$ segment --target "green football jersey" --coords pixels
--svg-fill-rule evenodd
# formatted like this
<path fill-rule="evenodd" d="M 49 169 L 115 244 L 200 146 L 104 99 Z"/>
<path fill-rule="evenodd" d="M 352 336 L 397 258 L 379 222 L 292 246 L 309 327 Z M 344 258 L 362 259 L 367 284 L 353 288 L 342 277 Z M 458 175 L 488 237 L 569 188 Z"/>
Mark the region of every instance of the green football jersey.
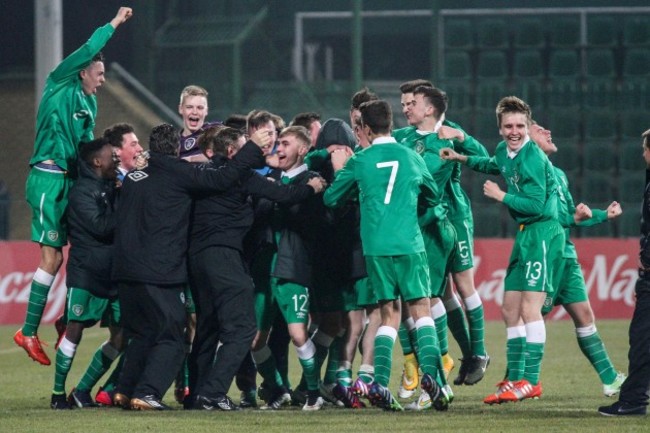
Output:
<path fill-rule="evenodd" d="M 437 187 L 422 158 L 413 151 L 388 138 L 376 139 L 373 145 L 352 156 L 343 168 L 336 173 L 335 180 L 325 192 L 323 199 L 326 206 L 335 207 L 344 203 L 350 191 L 358 188 L 361 217 L 361 238 L 365 256 L 389 256 L 411 254 L 424 252 L 423 240 L 418 220 L 418 207 L 428 209 L 427 213 L 435 218 L 443 218 L 445 211 L 438 199 Z"/>
<path fill-rule="evenodd" d="M 592 209 L 592 218 L 576 224 L 573 216 L 576 209 L 573 198 L 569 190 L 568 180 L 565 173 L 560 168 L 553 166 L 558 186 L 558 214 L 560 223 L 565 229 L 565 247 L 563 257 L 568 258 L 577 258 L 577 253 L 574 245 L 570 238 L 570 228 L 578 226 L 585 227 L 592 226 L 607 221 L 607 211 L 599 209 Z"/>
<path fill-rule="evenodd" d="M 83 92 L 81 79 L 78 74 L 90 64 L 91 60 L 105 45 L 114 33 L 114 27 L 109 23 L 97 29 L 86 43 L 67 57 L 48 75 L 36 119 L 36 134 L 34 152 L 29 165 L 51 159 L 60 167 L 65 170 L 76 170 L 79 142 L 92 140 L 97 110 L 97 104 L 95 94 L 87 95 Z"/>
<path fill-rule="evenodd" d="M 553 167 L 547 157 L 535 143 L 531 141 L 526 142 L 514 156 L 510 157 L 506 142 L 502 141 L 498 145 L 493 156 L 489 157 L 469 156 L 466 164 L 473 170 L 489 174 L 500 175 L 505 179 L 507 186 L 507 192 L 503 200 L 514 220 L 519 224 L 531 224 L 536 222 L 558 219 L 557 183 Z"/>

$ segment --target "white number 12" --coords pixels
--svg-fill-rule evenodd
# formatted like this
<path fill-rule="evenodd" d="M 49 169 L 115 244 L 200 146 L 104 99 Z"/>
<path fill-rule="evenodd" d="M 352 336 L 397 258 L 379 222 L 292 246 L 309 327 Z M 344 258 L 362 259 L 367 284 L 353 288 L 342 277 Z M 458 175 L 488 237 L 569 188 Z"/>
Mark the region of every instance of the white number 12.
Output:
<path fill-rule="evenodd" d="M 377 163 L 376 166 L 378 168 L 384 168 L 391 167 L 391 172 L 388 184 L 384 201 L 384 204 L 389 204 L 391 199 L 393 189 L 397 173 L 399 166 L 399 161 L 389 161 L 385 162 Z"/>

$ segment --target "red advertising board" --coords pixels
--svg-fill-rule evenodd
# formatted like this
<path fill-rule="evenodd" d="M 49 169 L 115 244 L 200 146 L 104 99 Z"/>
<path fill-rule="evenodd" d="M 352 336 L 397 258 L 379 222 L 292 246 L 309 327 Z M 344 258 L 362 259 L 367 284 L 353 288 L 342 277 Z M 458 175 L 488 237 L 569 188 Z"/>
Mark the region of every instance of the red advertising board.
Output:
<path fill-rule="evenodd" d="M 634 305 L 634 286 L 637 275 L 637 265 L 638 243 L 637 239 L 579 239 L 575 242 L 585 278 L 586 285 L 594 312 L 597 318 L 630 318 Z M 27 241 L 14 241 L 12 242 L 0 242 L 0 324 L 19 324 L 23 322 L 27 304 L 32 276 L 38 265 L 39 255 L 38 245 Z M 480 239 L 475 241 L 476 286 L 484 303 L 487 320 L 501 320 L 500 307 L 503 296 L 503 280 L 512 244 L 512 239 Z M 57 276 L 50 292 L 43 319 L 44 324 L 53 322 L 63 310 L 66 292 L 64 263 L 62 270 Z M 554 320 L 568 318 L 563 309 L 559 308 L 550 315 Z"/>

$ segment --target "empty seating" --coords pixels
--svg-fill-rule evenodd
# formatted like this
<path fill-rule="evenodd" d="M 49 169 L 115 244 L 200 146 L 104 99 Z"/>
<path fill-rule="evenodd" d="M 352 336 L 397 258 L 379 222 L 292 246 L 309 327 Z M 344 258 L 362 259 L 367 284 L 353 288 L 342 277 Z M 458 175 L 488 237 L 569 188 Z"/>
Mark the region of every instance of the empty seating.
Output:
<path fill-rule="evenodd" d="M 618 19 L 611 16 L 595 16 L 589 18 L 587 24 L 587 44 L 590 46 L 607 46 L 612 47 L 618 45 L 618 28 L 617 21 Z"/>
<path fill-rule="evenodd" d="M 578 111 L 571 109 L 554 109 L 550 111 L 548 124 L 544 126 L 551 130 L 555 140 L 578 140 L 580 133 L 581 117 Z"/>
<path fill-rule="evenodd" d="M 515 48 L 543 48 L 545 45 L 544 23 L 545 17 L 536 17 L 534 18 L 523 18 L 515 20 L 516 21 L 515 26 L 513 43 Z"/>
<path fill-rule="evenodd" d="M 498 49 L 507 48 L 509 44 L 507 31 L 510 26 L 506 24 L 505 19 L 497 18 L 483 18 L 478 21 L 477 36 L 477 44 L 479 48 L 486 49 Z"/>
<path fill-rule="evenodd" d="M 600 203 L 613 200 L 614 197 L 612 191 L 612 178 L 611 174 L 606 174 L 599 171 L 585 170 L 583 173 L 581 189 L 581 196 L 575 199 L 578 201 L 583 201 L 591 206 L 591 203 Z"/>
<path fill-rule="evenodd" d="M 468 50 L 474 48 L 474 28 L 470 19 L 460 19 L 450 18 L 444 21 L 444 37 L 445 39 L 444 44 L 446 48 L 454 50 Z"/>
<path fill-rule="evenodd" d="M 571 16 L 551 16 L 547 22 L 547 27 L 549 30 L 549 38 L 551 47 L 577 47 L 580 43 L 580 21 L 578 15 L 573 15 Z"/>
<path fill-rule="evenodd" d="M 618 190 L 615 199 L 622 202 L 627 201 L 631 202 L 636 200 L 640 201 L 643 195 L 645 184 L 645 170 L 629 170 L 621 173 L 617 181 Z"/>
<path fill-rule="evenodd" d="M 550 55 L 548 77 L 549 81 L 548 92 L 548 103 L 549 107 L 562 107 L 566 108 L 579 106 L 581 102 L 581 88 L 579 78 L 581 71 L 579 58 L 577 50 L 572 49 L 562 49 L 558 50 L 553 50 Z"/>
<path fill-rule="evenodd" d="M 612 110 L 603 109 L 605 110 L 590 110 L 585 112 L 585 137 L 588 139 L 594 139 L 605 140 L 610 139 L 613 141 L 617 136 L 617 131 L 616 112 Z"/>
<path fill-rule="evenodd" d="M 590 141 L 587 139 L 583 146 L 583 166 L 584 170 L 592 170 L 610 174 L 615 172 L 617 167 L 617 147 L 613 141 Z"/>
<path fill-rule="evenodd" d="M 443 76 L 444 78 L 455 79 L 469 79 L 472 75 L 472 70 L 470 57 L 468 53 L 464 52 L 449 52 L 445 54 L 445 58 Z"/>
<path fill-rule="evenodd" d="M 643 16 L 634 15 L 636 16 L 625 16 L 623 23 L 623 44 L 625 47 L 640 46 L 650 46 L 650 27 L 648 24 L 650 20 L 650 16 L 647 15 Z"/>
<path fill-rule="evenodd" d="M 627 202 L 621 202 L 621 206 L 623 213 L 616 220 L 618 227 L 618 235 L 624 237 L 633 237 L 638 238 L 640 234 L 641 204 L 642 192 L 639 192 L 637 197 L 633 201 Z"/>
<path fill-rule="evenodd" d="M 639 138 L 625 140 L 621 142 L 619 149 L 618 168 L 621 173 L 628 170 L 636 170 L 643 171 L 645 166 L 642 156 L 642 143 L 639 133 Z"/>

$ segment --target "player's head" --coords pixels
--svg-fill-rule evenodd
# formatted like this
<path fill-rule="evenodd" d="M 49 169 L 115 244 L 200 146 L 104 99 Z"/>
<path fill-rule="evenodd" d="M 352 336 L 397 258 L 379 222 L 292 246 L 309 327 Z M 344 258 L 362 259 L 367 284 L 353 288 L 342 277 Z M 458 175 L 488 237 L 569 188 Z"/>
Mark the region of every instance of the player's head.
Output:
<path fill-rule="evenodd" d="M 417 86 L 413 92 L 413 102 L 409 111 L 409 124 L 417 126 L 421 125 L 428 118 L 434 119 L 436 122 L 442 118 L 447 110 L 448 102 L 448 98 L 445 92 L 436 88 L 425 86 Z"/>
<path fill-rule="evenodd" d="M 106 138 L 102 137 L 91 141 L 80 143 L 79 150 L 79 158 L 90 167 L 91 167 L 98 176 L 104 179 L 113 179 L 116 177 L 115 162 L 113 158 L 113 149 L 109 141 Z"/>
<path fill-rule="evenodd" d="M 136 157 L 144 151 L 139 142 L 138 138 L 135 133 L 133 126 L 127 123 L 119 123 L 111 126 L 104 131 L 103 137 L 107 139 L 113 147 L 113 150 L 119 161 L 120 165 L 124 170 L 129 171 L 135 168 Z"/>
<path fill-rule="evenodd" d="M 280 132 L 278 145 L 276 151 L 278 158 L 278 168 L 288 171 L 303 164 L 304 158 L 311 147 L 311 138 L 308 130 L 301 126 L 289 126 Z"/>
<path fill-rule="evenodd" d="M 188 85 L 181 92 L 178 110 L 183 120 L 183 135 L 189 135 L 201 129 L 202 128 L 208 113 L 208 91 L 202 87 L 195 85 Z"/>
<path fill-rule="evenodd" d="M 360 119 L 361 114 L 360 113 L 359 108 L 362 103 L 367 102 L 373 100 L 378 100 L 379 98 L 376 93 L 371 92 L 366 86 L 353 95 L 351 99 L 350 116 L 350 124 L 355 130 L 355 134 L 357 134 L 357 140 L 360 141 L 360 139 L 358 136 L 358 131 L 355 129 L 357 124 L 357 119 Z"/>
<path fill-rule="evenodd" d="M 364 128 L 367 135 L 371 138 L 378 135 L 386 135 L 390 134 L 392 127 L 392 111 L 389 103 L 383 100 L 376 100 L 363 103 L 360 107 L 362 127 Z"/>
<path fill-rule="evenodd" d="M 290 126 L 303 126 L 309 130 L 312 143 L 316 143 L 317 138 L 322 126 L 321 121 L 321 117 L 319 113 L 313 112 L 305 112 L 297 114 L 290 122 Z"/>
<path fill-rule="evenodd" d="M 276 133 L 274 138 L 277 139 L 277 136 L 278 138 L 280 132 L 287 126 L 285 120 L 280 116 L 276 114 L 272 113 L 271 112 L 271 117 L 274 125 Z"/>
<path fill-rule="evenodd" d="M 242 114 L 232 114 L 222 123 L 226 126 L 240 130 L 245 136 L 247 132 L 246 125 L 246 116 Z"/>
<path fill-rule="evenodd" d="M 529 129 L 529 133 L 530 139 L 536 143 L 544 153 L 548 156 L 554 153 L 558 150 L 552 139 L 551 131 L 538 124 L 536 121 L 532 120 L 532 123 Z"/>
<path fill-rule="evenodd" d="M 416 79 L 405 82 L 400 85 L 402 111 L 409 125 L 416 125 L 417 120 L 412 118 L 414 117 L 412 113 L 415 103 L 414 92 L 417 87 L 434 87 L 430 81 L 422 79 Z"/>
<path fill-rule="evenodd" d="M 650 168 L 650 129 L 648 129 L 642 134 L 643 146 L 643 156 L 647 167 Z"/>
<path fill-rule="evenodd" d="M 274 115 L 268 111 L 262 110 L 252 110 L 247 117 L 247 125 L 248 135 L 250 136 L 259 129 L 267 130 L 272 136 L 272 142 L 275 142 L 277 138 L 277 128 L 276 123 L 278 119 L 274 119 Z"/>
<path fill-rule="evenodd" d="M 509 96 L 501 99 L 497 105 L 496 110 L 497 121 L 500 133 L 507 145 L 511 149 L 517 149 L 526 142 L 528 135 L 528 129 L 531 123 L 532 114 L 529 106 L 524 101 L 517 97 L 513 96 Z"/>
<path fill-rule="evenodd" d="M 220 125 L 208 128 L 201 134 L 198 140 L 198 144 L 201 150 L 206 157 L 211 158 L 216 155 L 225 157 L 232 158 L 247 141 L 242 131 L 234 128 Z"/>
<path fill-rule="evenodd" d="M 149 147 L 150 151 L 166 155 L 178 156 L 179 150 L 179 133 L 171 124 L 160 124 L 153 128 L 149 137 Z"/>
<path fill-rule="evenodd" d="M 85 95 L 89 95 L 96 94 L 97 89 L 105 82 L 105 70 L 103 54 L 100 52 L 95 55 L 88 66 L 87 66 L 78 73 L 82 83 L 82 89 Z"/>

